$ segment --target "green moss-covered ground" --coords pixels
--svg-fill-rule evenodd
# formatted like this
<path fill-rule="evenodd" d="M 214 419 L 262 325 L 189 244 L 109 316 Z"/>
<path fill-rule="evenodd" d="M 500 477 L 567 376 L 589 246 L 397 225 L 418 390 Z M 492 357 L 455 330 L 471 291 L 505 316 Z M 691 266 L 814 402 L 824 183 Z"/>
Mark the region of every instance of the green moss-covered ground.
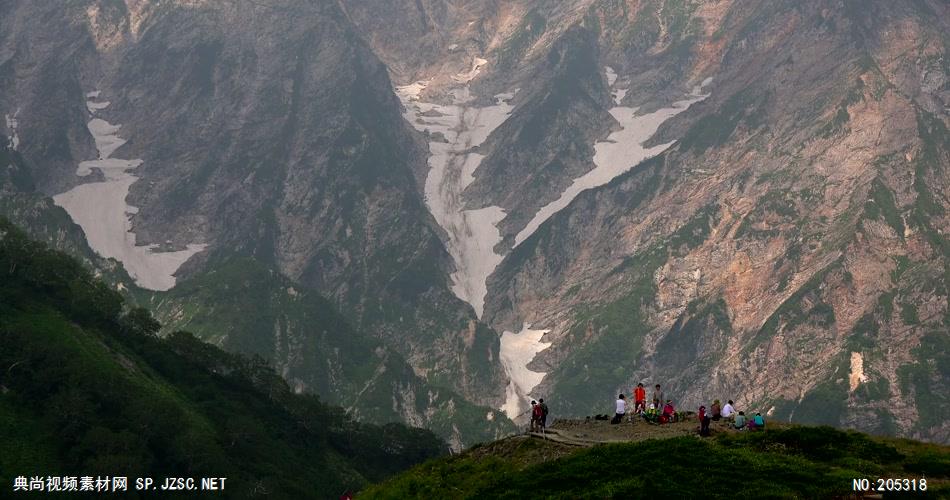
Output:
<path fill-rule="evenodd" d="M 851 431 L 842 431 L 827 427 L 794 426 L 761 432 L 723 434 L 706 439 L 690 436 L 649 440 L 637 443 L 603 445 L 582 449 L 568 449 L 564 446 L 534 438 L 516 437 L 471 450 L 459 456 L 431 461 L 365 491 L 364 498 L 640 498 L 652 493 L 667 498 L 830 498 L 852 496 L 852 480 L 856 478 L 927 478 L 927 498 L 938 498 L 950 494 L 950 448 L 904 440 L 877 438 Z"/>

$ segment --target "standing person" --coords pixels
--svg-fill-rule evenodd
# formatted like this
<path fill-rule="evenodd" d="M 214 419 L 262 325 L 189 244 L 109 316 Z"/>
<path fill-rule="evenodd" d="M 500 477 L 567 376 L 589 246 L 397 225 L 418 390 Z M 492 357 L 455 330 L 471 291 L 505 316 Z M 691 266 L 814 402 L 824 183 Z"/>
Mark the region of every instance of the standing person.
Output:
<path fill-rule="evenodd" d="M 537 432 L 540 418 L 541 409 L 535 400 L 531 400 L 530 420 L 530 432 Z"/>
<path fill-rule="evenodd" d="M 732 400 L 728 400 L 727 404 L 722 408 L 721 414 L 723 418 L 730 419 L 734 417 L 736 412 L 733 404 L 734 404 Z"/>
<path fill-rule="evenodd" d="M 663 402 L 663 393 L 659 384 L 657 384 L 653 393 L 653 403 L 655 407 L 659 410 Z"/>
<path fill-rule="evenodd" d="M 619 394 L 618 398 L 616 401 L 616 412 L 614 417 L 611 421 L 611 424 L 619 424 L 622 420 L 626 412 L 626 403 L 624 394 Z"/>
<path fill-rule="evenodd" d="M 722 416 L 721 413 L 720 401 L 717 398 L 710 407 L 711 419 L 716 421 L 720 420 Z"/>
<path fill-rule="evenodd" d="M 700 430 L 700 436 L 706 437 L 710 435 L 709 427 L 711 419 L 710 415 L 706 411 L 706 406 L 700 406 L 698 414 L 699 420 L 701 425 Z"/>
<path fill-rule="evenodd" d="M 646 409 L 646 396 L 645 389 L 643 383 L 638 383 L 638 384 L 634 391 L 635 407 L 635 412 L 642 414 Z"/>
<path fill-rule="evenodd" d="M 540 398 L 538 405 L 541 409 L 540 423 L 540 427 L 542 431 L 546 428 L 546 420 L 548 415 L 549 409 L 545 402 L 543 398 Z"/>

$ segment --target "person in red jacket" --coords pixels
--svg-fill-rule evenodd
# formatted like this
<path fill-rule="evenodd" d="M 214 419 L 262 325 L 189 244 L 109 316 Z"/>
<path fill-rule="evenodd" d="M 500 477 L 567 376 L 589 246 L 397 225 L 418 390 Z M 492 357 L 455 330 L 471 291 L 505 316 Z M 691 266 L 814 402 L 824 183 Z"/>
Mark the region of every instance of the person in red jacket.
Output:
<path fill-rule="evenodd" d="M 698 414 L 699 420 L 701 425 L 700 428 L 700 436 L 706 437 L 710 435 L 709 424 L 710 426 L 711 417 L 706 411 L 706 406 L 700 406 Z"/>
<path fill-rule="evenodd" d="M 662 418 L 663 423 L 669 423 L 674 421 L 675 410 L 671 400 L 667 400 L 665 406 L 663 407 Z"/>
<path fill-rule="evenodd" d="M 646 402 L 646 396 L 645 389 L 643 383 L 638 383 L 637 387 L 634 390 L 635 408 L 635 412 L 641 414 L 646 411 L 645 400 Z"/>
<path fill-rule="evenodd" d="M 540 430 L 542 410 L 540 405 L 536 401 L 532 400 L 531 402 L 530 419 L 530 432 L 536 432 Z"/>

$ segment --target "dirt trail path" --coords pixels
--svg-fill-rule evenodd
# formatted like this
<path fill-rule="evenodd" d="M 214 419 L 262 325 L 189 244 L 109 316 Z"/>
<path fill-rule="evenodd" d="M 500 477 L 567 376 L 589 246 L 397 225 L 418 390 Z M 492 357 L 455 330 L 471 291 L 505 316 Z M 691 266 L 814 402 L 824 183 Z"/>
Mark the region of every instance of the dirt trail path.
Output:
<path fill-rule="evenodd" d="M 540 433 L 527 433 L 532 437 L 549 440 L 564 444 L 575 446 L 589 447 L 598 444 L 620 442 L 637 442 L 649 439 L 662 439 L 686 435 L 698 435 L 699 423 L 694 415 L 685 421 L 661 425 L 649 423 L 641 419 L 614 425 L 607 421 L 589 420 L 557 420 L 551 424 L 544 434 Z M 737 432 L 725 421 L 711 422 L 710 428 L 713 434 L 728 432 Z"/>

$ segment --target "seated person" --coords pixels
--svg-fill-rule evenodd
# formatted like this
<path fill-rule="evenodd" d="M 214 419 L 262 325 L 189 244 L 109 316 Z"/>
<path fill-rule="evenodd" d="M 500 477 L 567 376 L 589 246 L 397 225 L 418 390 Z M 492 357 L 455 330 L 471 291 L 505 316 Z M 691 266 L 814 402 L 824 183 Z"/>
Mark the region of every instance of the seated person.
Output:
<path fill-rule="evenodd" d="M 667 400 L 667 401 L 663 408 L 662 413 L 660 417 L 660 423 L 670 423 L 674 421 L 675 415 L 675 411 L 673 406 L 671 400 Z"/>
<path fill-rule="evenodd" d="M 736 413 L 733 401 L 729 400 L 726 405 L 722 408 L 721 415 L 723 418 L 730 419 L 734 417 Z"/>
<path fill-rule="evenodd" d="M 765 424 L 764 419 L 761 415 L 762 414 L 757 412 L 755 416 L 753 417 L 751 422 L 753 425 L 755 429 L 764 429 Z"/>
<path fill-rule="evenodd" d="M 658 419 L 658 413 L 654 405 L 651 403 L 646 411 L 643 416 L 645 420 L 651 423 L 657 423 Z"/>
<path fill-rule="evenodd" d="M 747 420 L 744 414 L 741 410 L 735 418 L 734 427 L 739 430 L 743 430 L 746 426 Z"/>
<path fill-rule="evenodd" d="M 720 402 L 717 398 L 712 404 L 710 408 L 710 416 L 712 420 L 716 421 L 720 420 L 722 416 Z"/>
<path fill-rule="evenodd" d="M 672 418 L 675 413 L 675 410 L 671 400 L 667 400 L 667 401 L 663 409 L 663 414 L 669 417 L 670 418 Z"/>

